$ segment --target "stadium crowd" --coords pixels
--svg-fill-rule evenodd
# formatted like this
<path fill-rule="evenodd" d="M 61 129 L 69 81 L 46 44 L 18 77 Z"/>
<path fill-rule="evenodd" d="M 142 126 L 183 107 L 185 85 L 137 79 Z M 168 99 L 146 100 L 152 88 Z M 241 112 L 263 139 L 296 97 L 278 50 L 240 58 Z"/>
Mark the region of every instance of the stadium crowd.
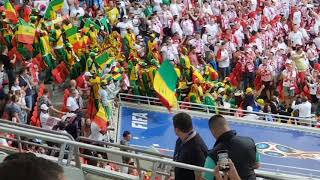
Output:
<path fill-rule="evenodd" d="M 0 6 L 0 115 L 5 119 L 59 131 L 66 131 L 76 138 L 80 135 L 101 141 L 108 132 L 107 126 L 112 119 L 112 111 L 116 97 L 119 92 L 152 97 L 158 96 L 153 87 L 155 74 L 164 61 L 168 61 L 172 64 L 179 79 L 176 88 L 177 100 L 213 106 L 212 110 L 216 111 L 215 107 L 233 108 L 253 113 L 236 112 L 237 116 L 244 116 L 248 118 L 256 118 L 253 112 L 271 113 L 264 118 L 269 121 L 276 121 L 272 114 L 291 116 L 309 119 L 315 115 L 320 116 L 320 55 L 320 9 L 318 0 L 232 0 L 228 1 L 160 0 L 146 1 L 114 0 L 53 0 L 45 5 L 29 0 L 11 2 L 7 0 L 2 0 Z M 62 109 L 53 106 L 51 90 L 52 83 L 65 88 Z M 320 117 L 316 126 L 320 126 Z"/>

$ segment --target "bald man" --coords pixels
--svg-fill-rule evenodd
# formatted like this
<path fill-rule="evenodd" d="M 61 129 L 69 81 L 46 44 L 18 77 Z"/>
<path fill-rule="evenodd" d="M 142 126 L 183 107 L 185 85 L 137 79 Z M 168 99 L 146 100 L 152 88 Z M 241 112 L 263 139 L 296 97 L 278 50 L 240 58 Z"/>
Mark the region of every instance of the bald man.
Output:
<path fill-rule="evenodd" d="M 234 164 L 239 175 L 241 179 L 248 180 L 255 180 L 256 176 L 254 170 L 255 169 L 259 168 L 259 164 L 260 158 L 258 153 L 256 149 L 255 143 L 253 139 L 249 137 L 237 136 L 236 132 L 230 128 L 228 122 L 223 116 L 219 115 L 215 115 L 209 119 L 209 127 L 213 136 L 216 140 L 213 149 L 209 151 L 204 167 L 206 168 L 215 169 L 218 163 L 218 159 L 219 153 L 223 151 L 228 153 L 228 158 L 230 158 Z M 214 179 L 214 173 L 203 173 L 203 179 L 210 180 Z"/>

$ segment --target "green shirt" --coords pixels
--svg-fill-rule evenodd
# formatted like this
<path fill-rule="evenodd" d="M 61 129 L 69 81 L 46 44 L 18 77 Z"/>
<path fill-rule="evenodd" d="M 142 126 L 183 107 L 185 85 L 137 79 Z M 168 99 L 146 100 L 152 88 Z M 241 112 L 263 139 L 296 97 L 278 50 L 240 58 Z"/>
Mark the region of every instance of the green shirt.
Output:
<path fill-rule="evenodd" d="M 212 173 L 206 172 L 202 174 L 202 178 L 205 180 L 214 180 L 215 178 L 214 173 L 213 173 L 216 166 L 217 165 L 215 161 L 210 157 L 208 156 L 206 159 L 204 167 L 210 169 L 214 170 L 212 172 Z M 260 160 L 260 155 L 258 151 L 256 154 L 256 161 L 257 163 L 260 162 L 261 158 Z"/>

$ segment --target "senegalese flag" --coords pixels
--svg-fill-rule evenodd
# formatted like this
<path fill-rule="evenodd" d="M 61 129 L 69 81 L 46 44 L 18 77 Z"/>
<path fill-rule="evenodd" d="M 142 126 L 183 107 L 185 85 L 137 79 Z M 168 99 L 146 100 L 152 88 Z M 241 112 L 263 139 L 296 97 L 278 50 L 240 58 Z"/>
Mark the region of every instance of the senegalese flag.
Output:
<path fill-rule="evenodd" d="M 14 24 L 18 21 L 17 14 L 14 8 L 10 2 L 9 0 L 4 0 L 5 15 L 7 19 L 8 19 L 14 22 Z"/>
<path fill-rule="evenodd" d="M 73 45 L 79 42 L 80 40 L 80 39 L 77 27 L 74 26 L 65 31 L 66 36 L 69 42 Z"/>
<path fill-rule="evenodd" d="M 98 56 L 95 60 L 96 63 L 101 67 L 102 67 L 107 63 L 110 58 L 109 57 L 109 53 L 105 52 L 104 53 Z"/>
<path fill-rule="evenodd" d="M 121 71 L 121 69 L 120 68 L 115 66 L 112 71 L 118 73 L 122 72 Z"/>
<path fill-rule="evenodd" d="M 42 55 L 45 56 L 49 54 L 51 54 L 51 49 L 52 51 L 49 40 L 49 36 L 47 35 L 40 37 L 39 42 L 40 50 Z"/>
<path fill-rule="evenodd" d="M 88 32 L 90 28 L 90 25 L 93 25 L 96 30 L 100 30 L 100 26 L 96 24 L 93 20 L 89 19 L 88 18 L 84 25 L 83 30 L 84 28 L 85 32 Z"/>
<path fill-rule="evenodd" d="M 22 19 L 20 19 L 18 29 L 16 32 L 16 34 L 18 42 L 20 42 L 28 44 L 33 44 L 33 43 L 35 36 L 36 29 L 34 27 L 27 23 Z"/>
<path fill-rule="evenodd" d="M 200 81 L 198 82 L 203 82 L 204 80 L 203 76 L 202 75 L 199 71 L 194 68 L 193 75 L 192 73 L 192 77 L 193 83 L 196 79 Z"/>
<path fill-rule="evenodd" d="M 123 78 L 121 73 L 116 73 L 112 75 L 112 79 L 118 81 L 122 79 Z"/>
<path fill-rule="evenodd" d="M 57 13 L 56 12 L 50 4 L 49 4 L 44 15 L 44 16 L 46 19 L 55 20 L 57 17 Z"/>
<path fill-rule="evenodd" d="M 58 11 L 62 9 L 64 5 L 64 0 L 52 0 L 49 5 L 50 6 L 51 6 L 54 11 Z"/>
<path fill-rule="evenodd" d="M 158 71 L 157 71 L 155 76 L 153 85 L 154 89 L 159 95 L 163 105 L 168 108 L 169 112 L 172 108 L 177 108 L 178 104 L 176 96 L 176 86 L 178 81 L 178 77 L 175 70 L 173 65 L 167 60 L 165 60 L 162 64 Z"/>
<path fill-rule="evenodd" d="M 108 123 L 108 117 L 106 111 L 106 110 L 102 105 L 100 102 L 98 112 L 96 114 L 94 118 L 94 121 L 102 131 L 107 129 Z"/>

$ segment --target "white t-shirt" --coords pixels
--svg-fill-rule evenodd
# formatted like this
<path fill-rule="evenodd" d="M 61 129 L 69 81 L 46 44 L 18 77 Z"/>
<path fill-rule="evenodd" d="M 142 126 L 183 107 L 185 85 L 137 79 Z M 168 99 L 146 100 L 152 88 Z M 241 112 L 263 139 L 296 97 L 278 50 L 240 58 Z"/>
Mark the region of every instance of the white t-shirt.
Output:
<path fill-rule="evenodd" d="M 179 5 L 177 4 L 172 4 L 174 3 L 170 4 L 170 10 L 172 14 L 172 16 L 173 16 L 177 15 L 179 18 L 180 12 L 181 10 Z"/>
<path fill-rule="evenodd" d="M 315 44 L 318 50 L 320 50 L 320 36 L 318 37 L 316 37 L 313 41 Z"/>
<path fill-rule="evenodd" d="M 92 122 L 91 125 L 91 133 L 89 137 L 89 139 L 90 139 L 98 141 L 102 141 L 105 137 L 104 135 L 100 133 L 100 129 L 96 123 L 94 122 Z"/>
<path fill-rule="evenodd" d="M 127 33 L 127 29 L 129 28 L 133 29 L 132 25 L 130 24 L 132 23 L 126 22 L 119 22 L 117 25 L 118 28 L 120 28 L 120 33 L 123 38 Z"/>
<path fill-rule="evenodd" d="M 181 38 L 183 36 L 183 32 L 178 22 L 173 22 L 172 27 L 172 32 L 173 34 L 177 32 Z"/>
<path fill-rule="evenodd" d="M 165 59 L 167 59 L 177 61 L 178 53 L 178 46 L 177 44 L 173 44 L 170 46 L 164 46 L 161 48 L 161 52 L 165 53 L 164 54 Z"/>
<path fill-rule="evenodd" d="M 192 21 L 189 19 L 188 20 L 184 20 L 181 22 L 181 26 L 183 31 L 185 35 L 189 36 L 193 34 L 194 30 L 194 26 Z"/>
<path fill-rule="evenodd" d="M 303 45 L 303 34 L 299 31 L 295 32 L 290 32 L 288 37 L 290 41 L 291 41 L 293 46 L 299 45 Z"/>
<path fill-rule="evenodd" d="M 75 16 L 79 13 L 78 17 L 80 17 L 84 16 L 85 13 L 83 8 L 81 7 L 80 6 L 77 10 L 74 6 L 71 10 L 70 17 L 77 17 Z"/>
<path fill-rule="evenodd" d="M 219 61 L 218 66 L 221 68 L 225 68 L 230 66 L 230 63 L 229 54 L 227 50 L 223 50 L 222 52 L 221 50 L 221 59 L 225 59 L 226 60 Z"/>
<path fill-rule="evenodd" d="M 66 105 L 69 109 L 71 111 L 75 111 L 79 109 L 79 106 L 77 101 L 74 97 L 70 96 L 71 97 L 68 97 Z"/>
<path fill-rule="evenodd" d="M 208 34 L 214 37 L 216 36 L 219 31 L 219 27 L 218 24 L 214 23 L 215 24 L 210 25 L 212 24 L 208 24 L 205 26 L 207 33 L 208 31 Z"/>
<path fill-rule="evenodd" d="M 294 110 L 299 110 L 299 117 L 306 118 L 311 117 L 311 106 L 312 106 L 310 102 L 309 101 L 301 103 L 301 104 L 296 105 L 295 102 L 296 101 L 293 101 L 291 109 L 292 108 Z"/>

